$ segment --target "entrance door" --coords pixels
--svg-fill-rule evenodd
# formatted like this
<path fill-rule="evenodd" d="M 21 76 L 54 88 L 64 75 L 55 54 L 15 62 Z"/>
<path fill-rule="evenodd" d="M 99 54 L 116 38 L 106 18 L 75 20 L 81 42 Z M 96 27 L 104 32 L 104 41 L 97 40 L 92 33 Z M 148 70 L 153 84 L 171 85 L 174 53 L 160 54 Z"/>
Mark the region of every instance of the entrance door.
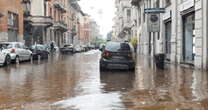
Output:
<path fill-rule="evenodd" d="M 171 48 L 171 21 L 170 21 L 166 23 L 165 24 L 165 28 L 166 26 L 165 31 L 165 51 L 167 60 L 170 60 Z"/>
<path fill-rule="evenodd" d="M 185 19 L 183 21 L 184 25 L 184 29 L 183 33 L 184 31 L 183 44 L 183 57 L 185 62 L 188 63 L 193 63 L 194 59 L 194 35 L 193 33 L 194 29 L 194 14 L 190 14 L 192 15 L 189 15 L 183 18 Z"/>

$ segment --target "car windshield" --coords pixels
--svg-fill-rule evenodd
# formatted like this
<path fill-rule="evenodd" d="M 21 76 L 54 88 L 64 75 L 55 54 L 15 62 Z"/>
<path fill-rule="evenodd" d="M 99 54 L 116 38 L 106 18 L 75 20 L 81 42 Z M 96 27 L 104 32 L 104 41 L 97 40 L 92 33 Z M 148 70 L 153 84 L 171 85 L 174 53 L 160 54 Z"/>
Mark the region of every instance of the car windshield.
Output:
<path fill-rule="evenodd" d="M 107 43 L 105 50 L 106 49 L 107 51 L 118 52 L 123 52 L 126 51 L 124 52 L 130 51 L 130 47 L 128 43 L 124 43 L 114 42 L 111 42 Z"/>
<path fill-rule="evenodd" d="M 8 44 L 7 48 L 9 48 L 7 49 L 13 48 L 13 44 Z"/>
<path fill-rule="evenodd" d="M 41 50 L 45 50 L 46 49 L 45 46 L 38 45 L 34 45 L 33 47 L 32 45 L 32 49 Z"/>
<path fill-rule="evenodd" d="M 64 45 L 65 48 L 69 48 L 73 46 L 74 45 Z"/>

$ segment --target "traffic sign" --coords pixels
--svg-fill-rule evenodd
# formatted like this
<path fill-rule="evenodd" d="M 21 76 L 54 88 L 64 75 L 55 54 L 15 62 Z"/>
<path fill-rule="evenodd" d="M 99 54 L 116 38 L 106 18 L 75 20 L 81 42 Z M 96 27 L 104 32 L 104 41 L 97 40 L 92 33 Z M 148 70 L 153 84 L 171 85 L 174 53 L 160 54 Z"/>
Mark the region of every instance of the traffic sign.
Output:
<path fill-rule="evenodd" d="M 147 22 L 148 26 L 148 31 L 151 32 L 160 32 L 160 15 L 158 14 L 148 14 L 148 24 Z"/>
<path fill-rule="evenodd" d="M 154 14 L 165 13 L 165 8 L 146 8 L 145 10 L 144 8 L 144 13 L 149 14 Z"/>

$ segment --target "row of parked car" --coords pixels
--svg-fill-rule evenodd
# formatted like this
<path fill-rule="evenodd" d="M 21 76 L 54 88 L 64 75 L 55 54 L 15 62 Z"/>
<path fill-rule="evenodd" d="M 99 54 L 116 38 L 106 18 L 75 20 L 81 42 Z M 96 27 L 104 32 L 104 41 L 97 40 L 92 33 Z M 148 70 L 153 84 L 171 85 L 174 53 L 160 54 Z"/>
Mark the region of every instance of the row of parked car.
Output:
<path fill-rule="evenodd" d="M 5 65 L 5 66 L 10 64 L 11 62 L 18 63 L 22 62 L 23 61 L 31 61 L 29 60 L 33 59 L 35 60 L 39 58 L 43 59 L 48 58 L 49 52 L 49 47 L 47 45 L 43 45 L 37 44 L 30 47 L 30 48 L 24 45 L 23 43 L 19 42 L 2 42 L 4 43 L 0 43 L 0 65 Z"/>
<path fill-rule="evenodd" d="M 72 44 L 68 44 L 64 45 L 64 46 L 60 48 L 60 52 L 63 53 L 74 53 L 81 52 L 85 52 L 89 50 L 94 49 L 94 47 L 92 46 L 78 46 L 80 45 L 75 46 Z"/>
<path fill-rule="evenodd" d="M 2 42 L 4 43 L 0 43 L 0 65 L 8 65 L 13 62 L 14 63 L 19 63 L 25 61 L 30 61 L 31 59 L 35 60 L 40 59 L 47 59 L 50 53 L 53 52 L 53 53 L 55 52 L 68 53 L 72 53 L 88 51 L 88 50 L 93 49 L 93 47 L 85 46 L 73 46 L 72 44 L 66 45 L 60 48 L 58 46 L 54 45 L 54 48 L 52 52 L 51 47 L 51 45 L 49 44 L 46 45 L 36 44 L 30 47 L 25 46 L 23 43 L 19 42 Z"/>

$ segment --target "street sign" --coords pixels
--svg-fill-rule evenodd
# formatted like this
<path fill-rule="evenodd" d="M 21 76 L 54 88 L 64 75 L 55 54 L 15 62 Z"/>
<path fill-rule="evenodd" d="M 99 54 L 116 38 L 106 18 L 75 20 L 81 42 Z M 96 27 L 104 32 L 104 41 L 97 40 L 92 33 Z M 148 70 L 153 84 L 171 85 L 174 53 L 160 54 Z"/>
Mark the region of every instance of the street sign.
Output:
<path fill-rule="evenodd" d="M 146 8 L 145 10 L 144 8 L 144 13 L 147 14 L 154 14 L 165 13 L 165 8 Z"/>
<path fill-rule="evenodd" d="M 148 17 L 148 31 L 151 32 L 160 32 L 160 15 L 158 14 L 149 14 Z"/>

